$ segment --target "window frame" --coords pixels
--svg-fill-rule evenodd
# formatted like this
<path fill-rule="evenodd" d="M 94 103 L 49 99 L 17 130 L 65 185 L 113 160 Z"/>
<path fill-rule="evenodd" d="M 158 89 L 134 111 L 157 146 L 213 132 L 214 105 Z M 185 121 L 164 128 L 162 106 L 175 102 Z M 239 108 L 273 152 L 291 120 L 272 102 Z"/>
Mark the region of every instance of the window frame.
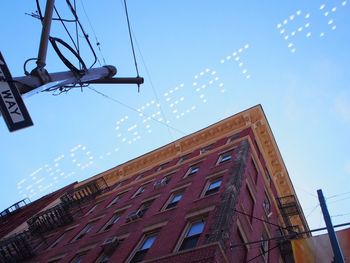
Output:
<path fill-rule="evenodd" d="M 219 156 L 216 164 L 218 165 L 229 162 L 230 161 L 233 159 L 232 154 L 233 154 L 233 150 L 232 149 L 230 150 L 220 154 Z"/>
<path fill-rule="evenodd" d="M 185 227 L 180 239 L 175 249 L 175 252 L 185 251 L 197 247 L 198 243 L 199 240 L 201 236 L 205 231 L 204 231 L 206 226 L 207 220 L 206 218 L 200 218 L 196 217 L 198 218 L 189 221 Z M 197 223 L 203 223 L 202 229 L 200 233 L 194 235 L 188 236 L 191 231 L 192 227 Z M 188 242 L 188 240 L 194 240 L 192 239 L 196 239 L 194 246 L 182 248 L 182 247 L 184 244 L 184 242 Z"/>
<path fill-rule="evenodd" d="M 263 207 L 265 213 L 268 218 L 272 212 L 272 207 L 270 199 L 266 191 L 264 191 Z"/>
<path fill-rule="evenodd" d="M 198 173 L 200 169 L 200 165 L 198 164 L 193 164 L 195 165 L 191 165 L 186 172 L 184 176 L 184 178 L 190 177 Z"/>
<path fill-rule="evenodd" d="M 99 232 L 105 232 L 110 230 L 113 226 L 115 224 L 119 221 L 121 217 L 121 213 L 114 213 L 110 219 L 106 222 Z M 108 226 L 108 230 L 107 228 Z"/>
<path fill-rule="evenodd" d="M 66 235 L 68 231 L 63 232 L 58 238 L 57 237 L 53 243 L 52 241 L 52 243 L 48 248 L 48 249 L 52 249 L 58 245 L 64 238 Z"/>
<path fill-rule="evenodd" d="M 206 184 L 201 197 L 205 197 L 208 196 L 213 195 L 219 192 L 222 184 L 223 182 L 223 177 L 218 177 L 208 180 Z M 219 181 L 221 181 L 220 182 L 219 186 L 211 189 L 209 189 L 212 184 Z M 213 191 L 214 190 L 216 191 Z"/>
<path fill-rule="evenodd" d="M 72 240 L 71 243 L 77 241 L 78 241 L 82 239 L 89 233 L 93 230 L 94 226 L 94 222 L 91 222 L 87 223 L 81 231 L 76 235 L 75 236 Z"/>
<path fill-rule="evenodd" d="M 135 198 L 139 196 L 143 193 L 145 192 L 146 188 L 144 185 L 141 185 L 133 195 L 132 198 Z"/>
<path fill-rule="evenodd" d="M 261 237 L 260 242 L 259 250 L 261 253 L 261 255 L 264 260 L 264 262 L 268 262 L 269 256 L 269 246 L 270 248 L 269 239 L 268 241 L 269 237 L 266 233 L 267 232 L 263 232 Z"/>
<path fill-rule="evenodd" d="M 143 261 L 147 253 L 152 247 L 157 239 L 158 233 L 160 232 L 156 231 L 152 231 L 154 232 L 146 233 L 144 234 L 138 243 L 133 250 L 128 260 L 126 261 L 129 263 L 135 263 Z M 153 237 L 155 237 L 154 238 L 151 244 L 148 248 L 142 249 L 145 245 L 148 239 Z M 141 255 L 141 259 L 134 258 L 138 256 Z"/>
<path fill-rule="evenodd" d="M 70 261 L 68 262 L 73 263 L 79 263 L 83 262 L 83 261 L 86 256 L 88 252 L 89 251 L 83 251 L 85 252 L 81 252 L 75 255 L 73 259 Z M 78 260 L 80 261 L 77 261 Z"/>
<path fill-rule="evenodd" d="M 167 201 L 164 206 L 163 211 L 171 209 L 177 207 L 178 203 L 182 200 L 184 193 L 185 192 L 182 191 L 178 192 L 172 193 Z M 173 201 L 176 196 L 178 196 L 181 195 L 180 199 L 178 201 L 174 202 Z M 170 204 L 175 204 L 173 205 L 169 207 L 169 205 L 172 205 Z"/>

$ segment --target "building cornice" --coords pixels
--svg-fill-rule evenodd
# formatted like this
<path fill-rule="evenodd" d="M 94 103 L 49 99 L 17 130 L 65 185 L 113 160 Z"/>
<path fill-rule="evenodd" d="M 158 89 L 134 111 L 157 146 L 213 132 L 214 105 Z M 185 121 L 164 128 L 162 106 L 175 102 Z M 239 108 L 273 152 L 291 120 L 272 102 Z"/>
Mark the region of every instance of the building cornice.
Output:
<path fill-rule="evenodd" d="M 174 158 L 174 156 L 181 156 L 201 147 L 209 144 L 222 138 L 227 137 L 248 128 L 252 129 L 256 137 L 256 141 L 265 160 L 270 174 L 277 190 L 279 196 L 296 195 L 280 153 L 261 105 L 258 105 L 241 112 L 203 129 L 141 156 L 95 176 L 83 181 L 76 185 L 76 188 L 92 180 L 102 177 L 105 179 L 108 185 L 112 185 L 118 182 L 129 178 L 138 173 L 143 172 L 156 166 L 166 162 Z"/>

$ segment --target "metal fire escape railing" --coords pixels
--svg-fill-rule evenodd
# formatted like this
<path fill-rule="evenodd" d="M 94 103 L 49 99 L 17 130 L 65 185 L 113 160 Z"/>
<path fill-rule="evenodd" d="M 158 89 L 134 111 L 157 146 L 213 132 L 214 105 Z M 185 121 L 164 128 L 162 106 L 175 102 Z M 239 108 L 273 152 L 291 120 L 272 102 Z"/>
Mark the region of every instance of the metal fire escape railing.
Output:
<path fill-rule="evenodd" d="M 30 258 L 34 255 L 29 241 L 30 237 L 30 233 L 27 231 L 22 233 L 21 233 L 11 237 L 1 240 L 0 241 L 0 263 L 13 263 L 22 262 Z"/>
<path fill-rule="evenodd" d="M 278 205 L 285 224 L 286 228 L 289 233 L 285 233 L 287 234 L 298 233 L 302 231 L 307 229 L 306 223 L 303 218 L 302 216 L 302 212 L 298 202 L 297 201 L 295 195 L 290 195 L 286 196 L 277 198 Z M 303 225 L 293 225 L 292 220 L 293 217 L 298 217 L 298 222 L 299 222 Z"/>
<path fill-rule="evenodd" d="M 65 204 L 60 204 L 41 212 L 37 214 L 28 220 L 27 223 L 29 227 L 29 230 L 32 235 L 36 235 L 47 232 L 56 228 L 70 223 L 73 221 L 73 217 L 68 206 Z"/>
<path fill-rule="evenodd" d="M 285 263 L 293 263 L 294 261 L 293 257 L 293 253 L 290 241 L 292 239 L 302 237 L 299 233 L 307 230 L 307 225 L 303 218 L 301 209 L 295 195 L 290 195 L 286 196 L 277 198 L 277 202 L 286 228 L 280 229 L 281 240 L 279 242 L 279 247 L 281 254 L 283 258 Z M 300 225 L 293 225 L 293 218 L 299 220 L 296 220 L 302 224 Z"/>
<path fill-rule="evenodd" d="M 67 204 L 70 206 L 84 202 L 92 199 L 97 195 L 101 194 L 109 189 L 107 184 L 104 178 L 103 177 L 87 183 L 77 188 L 70 192 L 67 192 L 63 197 L 62 195 L 61 200 L 63 204 Z"/>
<path fill-rule="evenodd" d="M 0 218 L 6 217 L 7 216 L 16 212 L 30 203 L 30 200 L 27 198 L 18 202 L 7 208 L 1 212 L 0 213 Z"/>

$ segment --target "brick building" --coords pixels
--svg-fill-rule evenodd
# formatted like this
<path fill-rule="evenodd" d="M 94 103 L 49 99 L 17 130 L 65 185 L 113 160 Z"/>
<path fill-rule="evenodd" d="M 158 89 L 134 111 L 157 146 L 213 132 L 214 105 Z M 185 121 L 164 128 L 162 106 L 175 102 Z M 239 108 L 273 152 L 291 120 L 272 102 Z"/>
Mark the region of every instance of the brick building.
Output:
<path fill-rule="evenodd" d="M 32 203 L 22 201 L 3 211 L 0 216 L 0 262 L 124 262 L 133 263 L 142 261 L 147 262 L 291 262 L 288 239 L 296 237 L 308 228 L 293 187 L 262 108 L 258 105 L 130 161 L 81 182 L 70 185 Z"/>

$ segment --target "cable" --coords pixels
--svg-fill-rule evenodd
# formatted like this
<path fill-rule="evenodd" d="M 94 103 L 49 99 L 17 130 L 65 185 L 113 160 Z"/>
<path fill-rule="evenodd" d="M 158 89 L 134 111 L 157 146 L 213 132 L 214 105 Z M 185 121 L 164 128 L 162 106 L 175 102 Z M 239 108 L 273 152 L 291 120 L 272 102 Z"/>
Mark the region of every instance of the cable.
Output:
<path fill-rule="evenodd" d="M 71 4 L 69 0 L 66 0 L 66 2 L 72 13 L 76 20 L 78 24 L 80 29 L 84 36 L 86 41 L 87 41 L 89 47 L 92 52 L 94 57 L 94 61 L 90 67 L 88 68 L 92 68 L 95 65 L 97 61 L 97 57 L 94 48 L 92 46 L 88 36 L 85 32 L 83 27 L 79 20 L 79 19 L 75 10 Z"/>
<path fill-rule="evenodd" d="M 295 234 L 290 234 L 288 235 L 275 237 L 264 239 L 257 240 L 243 243 L 232 245 L 231 244 L 230 248 L 235 248 L 237 247 L 249 245 L 259 243 L 262 241 L 266 241 L 283 240 L 288 240 L 293 239 L 295 238 Z M 313 232 L 317 232 L 325 230 L 327 230 L 327 227 L 321 227 L 323 228 L 319 228 L 311 230 L 300 232 L 299 231 L 298 235 L 309 234 Z M 350 222 L 346 223 L 332 226 L 335 228 L 341 227 L 348 226 L 350 225 Z"/>
<path fill-rule="evenodd" d="M 310 214 L 308 214 L 304 217 L 306 218 L 312 214 L 320 205 L 321 204 L 317 204 L 309 213 Z"/>
<path fill-rule="evenodd" d="M 283 227 L 277 224 L 275 224 L 271 222 L 261 219 L 257 217 L 255 217 L 251 215 L 241 211 L 234 209 L 235 212 L 251 217 L 259 221 L 272 225 L 281 229 L 289 230 L 289 231 L 296 232 L 291 230 L 290 230 L 291 229 L 287 227 Z"/>
<path fill-rule="evenodd" d="M 297 188 L 304 192 L 317 199 L 318 199 L 318 196 L 300 187 L 294 184 L 296 188 Z"/>
<path fill-rule="evenodd" d="M 129 38 L 130 38 L 131 45 L 134 61 L 136 71 L 137 75 L 137 77 L 139 77 L 139 73 L 136 57 L 134 47 L 133 40 L 131 32 L 131 28 L 129 18 L 127 7 L 126 0 L 124 0 L 124 5 L 125 11 L 127 22 L 129 34 Z"/>
<path fill-rule="evenodd" d="M 96 46 L 97 44 L 98 49 L 103 61 L 104 65 L 106 65 L 107 64 L 102 52 L 100 45 L 100 42 L 99 42 L 96 34 L 89 17 L 87 13 L 84 5 L 83 0 L 80 0 L 83 10 L 84 13 L 88 21 L 90 27 L 92 31 L 96 41 Z M 100 65 L 101 67 L 101 64 L 98 58 L 98 62 Z"/>
<path fill-rule="evenodd" d="M 104 97 L 121 105 L 131 110 L 140 114 L 140 111 L 124 103 L 109 96 L 97 90 L 90 86 L 88 88 Z M 167 127 L 173 129 L 171 130 L 177 131 L 177 132 L 182 134 L 183 135 L 187 135 L 184 132 L 161 121 L 160 121 L 153 117 L 148 115 L 149 114 L 141 113 L 145 116 Z"/>
<path fill-rule="evenodd" d="M 79 49 L 72 37 L 64 22 L 62 18 L 61 20 L 61 16 L 60 16 L 58 11 L 54 5 L 54 10 L 57 16 L 58 16 L 58 20 L 60 21 L 69 37 L 71 40 L 78 54 L 79 54 Z M 77 21 L 75 20 L 74 20 L 75 22 Z"/>
<path fill-rule="evenodd" d="M 26 66 L 29 61 L 33 61 L 38 59 L 36 58 L 30 58 L 25 61 L 23 66 L 24 74 L 28 76 L 29 75 L 31 74 L 26 70 Z"/>
<path fill-rule="evenodd" d="M 255 259 L 260 257 L 261 256 L 262 256 L 267 253 L 268 253 L 272 250 L 279 247 L 279 244 L 275 246 L 271 248 L 270 248 L 266 251 L 261 253 L 254 257 L 248 260 L 246 263 L 250 262 Z"/>
<path fill-rule="evenodd" d="M 141 59 L 146 71 L 146 74 L 148 78 L 150 84 L 155 97 L 158 104 L 160 104 L 159 102 L 159 98 L 154 85 L 149 71 L 146 63 L 142 54 L 141 50 L 139 46 L 136 38 L 133 31 L 132 32 L 133 36 L 134 34 L 134 38 L 135 40 L 136 46 L 141 57 Z M 160 108 L 161 114 L 165 121 L 167 121 L 167 119 L 163 110 L 161 106 Z M 169 134 L 171 138 L 173 138 L 173 134 L 172 134 L 170 129 L 168 129 Z"/>
<path fill-rule="evenodd" d="M 336 194 L 326 198 L 326 200 L 334 198 L 340 196 L 348 194 L 350 194 L 350 190 L 349 192 L 345 192 L 340 194 Z"/>
<path fill-rule="evenodd" d="M 79 41 L 78 28 L 78 24 L 76 20 L 75 25 L 76 34 L 77 48 L 77 52 L 80 57 L 80 50 Z M 76 11 L 76 0 L 74 0 L 74 8 Z M 79 69 L 81 70 L 82 65 L 79 62 Z"/>

